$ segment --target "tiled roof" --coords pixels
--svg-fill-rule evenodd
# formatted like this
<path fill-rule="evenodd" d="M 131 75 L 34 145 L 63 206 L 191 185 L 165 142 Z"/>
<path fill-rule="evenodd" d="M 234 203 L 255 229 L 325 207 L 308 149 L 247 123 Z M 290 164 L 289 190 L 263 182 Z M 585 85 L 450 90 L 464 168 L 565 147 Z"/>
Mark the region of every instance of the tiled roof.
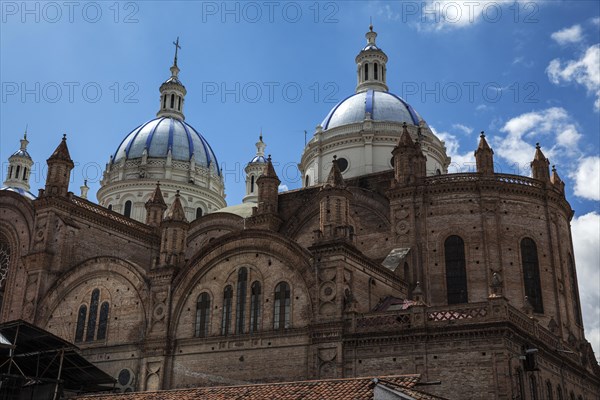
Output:
<path fill-rule="evenodd" d="M 373 390 L 378 379 L 379 384 L 383 385 L 406 394 L 417 400 L 443 400 L 443 398 L 428 394 L 414 388 L 419 381 L 421 375 L 382 376 L 375 379 L 371 377 L 307 381 L 216 387 L 208 387 L 122 394 L 96 395 L 78 397 L 79 400 L 188 400 L 194 399 L 213 400 L 373 400 Z"/>

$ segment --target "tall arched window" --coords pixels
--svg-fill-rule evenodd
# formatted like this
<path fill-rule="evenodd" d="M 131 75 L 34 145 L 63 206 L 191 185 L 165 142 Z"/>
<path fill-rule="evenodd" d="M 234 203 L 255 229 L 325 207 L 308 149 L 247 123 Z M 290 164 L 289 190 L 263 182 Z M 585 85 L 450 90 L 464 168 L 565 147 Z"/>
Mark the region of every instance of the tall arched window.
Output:
<path fill-rule="evenodd" d="M 11 249 L 8 241 L 4 235 L 0 234 L 0 310 L 1 310 L 5 288 L 8 271 L 11 258 Z"/>
<path fill-rule="evenodd" d="M 181 98 L 182 97 L 178 96 L 178 111 L 181 111 Z"/>
<path fill-rule="evenodd" d="M 171 94 L 170 104 L 170 108 L 173 109 L 174 107 L 174 102 L 175 98 L 174 94 Z"/>
<path fill-rule="evenodd" d="M 310 183 L 310 179 L 308 175 L 307 175 L 305 179 L 305 187 L 308 187 Z"/>
<path fill-rule="evenodd" d="M 230 333 L 231 327 L 231 320 L 232 304 L 233 290 L 230 284 L 224 288 L 222 317 L 221 334 L 226 335 Z"/>
<path fill-rule="evenodd" d="M 290 327 L 290 290 L 289 285 L 285 282 L 281 282 L 275 287 L 274 316 L 274 330 L 281 330 L 286 329 Z"/>
<path fill-rule="evenodd" d="M 251 294 L 250 317 L 250 333 L 258 332 L 260 327 L 259 323 L 260 319 L 261 301 L 261 286 L 260 282 L 256 281 L 251 284 Z"/>
<path fill-rule="evenodd" d="M 521 253 L 525 291 L 525 295 L 526 295 L 535 312 L 539 313 L 543 313 L 543 307 L 539 268 L 537 249 L 535 242 L 530 238 L 524 238 L 521 242 Z"/>
<path fill-rule="evenodd" d="M 454 235 L 447 238 L 444 245 L 445 249 L 446 280 L 447 294 L 447 300 L 448 304 L 468 303 L 467 281 L 465 260 L 464 243 L 463 239 L 458 236 Z"/>
<path fill-rule="evenodd" d="M 9 168 L 9 172 L 8 174 L 10 180 L 12 178 L 13 168 L 13 167 L 12 164 Z"/>
<path fill-rule="evenodd" d="M 530 380 L 529 378 L 530 384 L 530 394 L 531 400 L 538 400 L 538 393 L 537 386 L 537 382 L 534 376 L 532 375 L 530 375 Z"/>
<path fill-rule="evenodd" d="M 251 176 L 250 191 L 252 193 L 254 193 L 255 177 L 254 175 Z"/>
<path fill-rule="evenodd" d="M 364 79 L 365 81 L 369 79 L 368 76 L 368 69 L 369 65 L 367 62 L 364 66 Z"/>
<path fill-rule="evenodd" d="M 22 180 L 25 181 L 27 180 L 27 167 L 24 167 L 23 176 Z"/>
<path fill-rule="evenodd" d="M 98 323 L 97 340 L 102 340 L 106 339 L 107 327 L 108 322 L 109 304 L 108 302 L 103 302 L 100 309 L 99 321 Z"/>
<path fill-rule="evenodd" d="M 124 209 L 124 216 L 129 217 L 131 216 L 132 202 L 128 200 L 128 201 L 125 202 Z"/>
<path fill-rule="evenodd" d="M 83 341 L 84 332 L 87 313 L 87 306 L 85 305 L 81 305 L 78 312 L 78 316 L 75 335 L 75 342 L 79 342 Z"/>
<path fill-rule="evenodd" d="M 549 400 L 553 400 L 553 391 L 551 382 L 548 380 L 547 379 L 546 383 L 547 399 Z"/>
<path fill-rule="evenodd" d="M 247 281 L 248 273 L 247 268 L 243 267 L 238 270 L 238 277 L 236 299 L 236 334 L 243 334 L 245 330 L 245 311 L 247 288 Z"/>
<path fill-rule="evenodd" d="M 109 208 L 107 209 L 112 211 L 113 207 L 112 204 L 109 204 L 107 208 Z"/>
<path fill-rule="evenodd" d="M 16 179 L 18 179 L 20 172 L 20 167 L 21 166 L 17 165 L 15 176 Z"/>
<path fill-rule="evenodd" d="M 93 341 L 95 333 L 96 327 L 100 293 L 99 289 L 94 289 L 92 292 L 90 304 L 89 315 L 87 327 L 86 341 Z"/>
<path fill-rule="evenodd" d="M 163 108 L 166 108 L 167 106 L 167 96 L 165 93 L 163 103 Z"/>
<path fill-rule="evenodd" d="M 563 388 L 559 385 L 557 385 L 557 400 L 564 400 L 562 389 Z"/>
<path fill-rule="evenodd" d="M 374 63 L 374 79 L 377 80 L 378 80 L 378 63 Z"/>
<path fill-rule="evenodd" d="M 570 278 L 571 293 L 575 320 L 577 324 L 582 325 L 582 318 L 581 311 L 580 300 L 577 282 L 576 277 L 576 271 L 572 255 L 569 252 L 568 257 L 568 266 Z"/>
<path fill-rule="evenodd" d="M 204 292 L 198 296 L 197 303 L 196 315 L 195 328 L 195 337 L 204 337 L 208 336 L 208 331 L 210 311 L 210 297 L 208 293 Z"/>
<path fill-rule="evenodd" d="M 202 208 L 198 207 L 196 210 L 196 219 L 200 218 L 203 214 L 203 212 Z"/>

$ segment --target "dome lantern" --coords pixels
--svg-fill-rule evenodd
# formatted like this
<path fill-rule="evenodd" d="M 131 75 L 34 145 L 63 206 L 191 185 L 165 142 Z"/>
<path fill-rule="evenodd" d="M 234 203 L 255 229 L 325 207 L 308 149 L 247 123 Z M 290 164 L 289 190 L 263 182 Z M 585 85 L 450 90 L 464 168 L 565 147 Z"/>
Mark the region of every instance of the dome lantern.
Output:
<path fill-rule="evenodd" d="M 171 77 L 164 82 L 160 87 L 160 109 L 156 117 L 172 117 L 181 120 L 186 119 L 183 113 L 184 99 L 187 91 L 179 79 L 178 75 L 180 71 L 177 64 L 178 49 L 180 49 L 179 42 L 179 38 L 173 43 L 175 46 L 175 53 L 173 65 L 170 67 Z"/>
<path fill-rule="evenodd" d="M 367 40 L 367 44 L 356 57 L 355 61 L 357 65 L 358 83 L 356 90 L 357 94 L 371 89 L 375 90 L 388 91 L 386 80 L 386 64 L 389 58 L 381 49 L 377 47 L 376 42 L 377 33 L 373 31 L 373 27 L 371 23 L 368 31 L 365 36 Z"/>

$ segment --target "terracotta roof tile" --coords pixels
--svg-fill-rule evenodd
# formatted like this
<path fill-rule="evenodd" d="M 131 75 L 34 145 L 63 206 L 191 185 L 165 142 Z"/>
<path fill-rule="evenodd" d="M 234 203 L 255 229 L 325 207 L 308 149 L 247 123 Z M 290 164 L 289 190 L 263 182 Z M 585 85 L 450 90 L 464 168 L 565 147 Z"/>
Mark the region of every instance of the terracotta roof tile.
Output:
<path fill-rule="evenodd" d="M 307 381 L 216 387 L 205 387 L 189 389 L 180 389 L 151 392 L 143 392 L 124 394 L 111 394 L 82 396 L 76 399 L 83 400 L 190 400 L 194 399 L 213 400 L 347 400 L 372 400 L 374 384 L 373 377 L 354 378 Z M 396 390 L 402 391 L 418 400 L 437 400 L 444 399 L 413 389 L 419 381 L 421 375 L 398 375 L 378 378 L 383 385 L 389 385 Z"/>

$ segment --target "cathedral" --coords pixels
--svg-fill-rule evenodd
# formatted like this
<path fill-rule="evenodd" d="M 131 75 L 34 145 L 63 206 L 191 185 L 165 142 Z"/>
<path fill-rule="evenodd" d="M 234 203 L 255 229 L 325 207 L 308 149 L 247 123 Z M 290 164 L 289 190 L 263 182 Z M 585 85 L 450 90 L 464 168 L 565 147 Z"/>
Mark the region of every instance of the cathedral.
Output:
<path fill-rule="evenodd" d="M 450 161 L 444 144 L 412 106 L 389 90 L 386 81 L 388 56 L 376 43 L 377 33 L 370 27 L 365 45 L 356 56 L 357 91 L 330 109 L 298 157 L 302 188 L 279 193 L 280 181 L 261 135 L 246 167 L 246 194 L 240 205 L 225 204 L 225 184 L 217 157 L 206 138 L 185 119 L 186 88 L 180 79 L 177 52 L 167 80 L 161 85 L 157 116 L 135 128 L 120 142 L 106 164 L 96 203 L 87 199 L 87 184 L 76 195 L 69 186 L 73 163 L 65 136 L 47 160 L 48 172 L 44 188 L 32 194 L 28 176 L 33 163 L 26 134 L 11 157 L 0 197 L 0 267 L 1 321 L 24 320 L 77 345 L 85 358 L 116 378 L 121 392 L 418 373 L 428 392 L 452 399 L 517 399 L 600 400 L 600 367 L 584 335 L 570 224 L 574 212 L 565 198 L 565 185 L 538 145 L 531 157 L 532 177 L 495 173 L 493 151 L 482 132 L 475 154 L 476 173 L 447 173 Z"/>

